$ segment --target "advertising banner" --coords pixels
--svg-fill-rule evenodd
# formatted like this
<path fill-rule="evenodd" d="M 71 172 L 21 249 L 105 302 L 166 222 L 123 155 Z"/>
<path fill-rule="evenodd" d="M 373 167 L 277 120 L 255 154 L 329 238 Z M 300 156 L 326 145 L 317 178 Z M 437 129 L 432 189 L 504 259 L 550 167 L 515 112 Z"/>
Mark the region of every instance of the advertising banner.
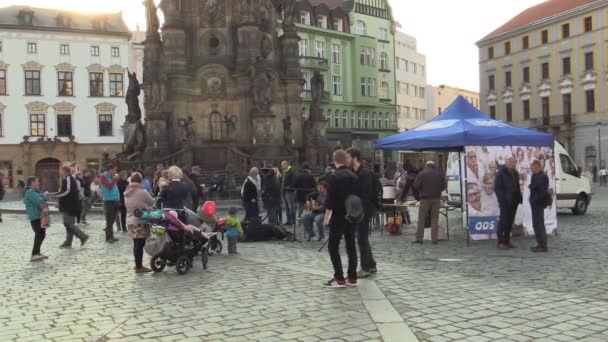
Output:
<path fill-rule="evenodd" d="M 468 217 L 467 227 L 472 239 L 477 240 L 494 238 L 498 228 L 500 212 L 498 200 L 494 191 L 494 180 L 497 172 L 505 163 L 508 158 L 515 157 L 517 161 L 516 169 L 520 175 L 519 182 L 523 197 L 523 202 L 517 210 L 515 225 L 523 225 L 523 235 L 528 236 L 534 235 L 531 208 L 529 201 L 530 193 L 529 187 L 532 175 L 530 165 L 535 160 L 540 161 L 544 171 L 549 177 L 549 191 L 552 195 L 553 205 L 545 209 L 545 224 L 548 235 L 557 229 L 557 221 L 555 187 L 555 166 L 553 149 L 549 148 L 517 146 L 466 146 L 465 153 L 466 177 L 462 177 L 466 198 Z"/>

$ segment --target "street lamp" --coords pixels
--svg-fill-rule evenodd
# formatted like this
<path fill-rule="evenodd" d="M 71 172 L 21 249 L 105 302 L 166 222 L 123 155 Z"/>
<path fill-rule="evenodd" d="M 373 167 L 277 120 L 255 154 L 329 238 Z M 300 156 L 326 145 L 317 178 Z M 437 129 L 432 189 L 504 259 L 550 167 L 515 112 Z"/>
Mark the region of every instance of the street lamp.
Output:
<path fill-rule="evenodd" d="M 598 122 L 598 169 L 601 169 L 602 167 L 602 156 L 601 137 L 601 129 L 602 123 L 600 122 Z"/>

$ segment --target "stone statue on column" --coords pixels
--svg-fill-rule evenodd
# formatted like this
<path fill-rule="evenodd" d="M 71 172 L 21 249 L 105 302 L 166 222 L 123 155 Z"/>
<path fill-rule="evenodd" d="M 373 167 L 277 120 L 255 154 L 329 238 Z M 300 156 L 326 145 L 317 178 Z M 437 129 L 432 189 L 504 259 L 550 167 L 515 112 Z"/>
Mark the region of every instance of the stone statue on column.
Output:
<path fill-rule="evenodd" d="M 272 100 L 272 77 L 262 57 L 257 57 L 255 64 L 250 67 L 249 73 L 251 80 L 251 90 L 253 99 L 253 103 L 256 109 L 261 112 L 264 112 L 269 110 Z"/>
<path fill-rule="evenodd" d="M 128 109 L 128 113 L 125 118 L 125 123 L 123 127 L 124 133 L 124 141 L 125 149 L 124 153 L 129 156 L 136 155 L 142 152 L 146 146 L 146 138 L 144 125 L 141 120 L 142 116 L 138 98 L 141 92 L 139 82 L 135 73 L 128 72 L 129 80 L 129 84 L 125 101 Z"/>
<path fill-rule="evenodd" d="M 283 12 L 283 31 L 295 31 L 295 27 L 296 19 L 298 14 L 297 12 L 297 8 L 296 4 L 297 0 L 283 0 L 281 5 Z"/>
<path fill-rule="evenodd" d="M 312 101 L 310 107 L 310 121 L 319 121 L 323 120 L 321 113 L 321 104 L 324 91 L 325 84 L 323 76 L 319 71 L 316 71 L 311 79 L 311 93 Z"/>

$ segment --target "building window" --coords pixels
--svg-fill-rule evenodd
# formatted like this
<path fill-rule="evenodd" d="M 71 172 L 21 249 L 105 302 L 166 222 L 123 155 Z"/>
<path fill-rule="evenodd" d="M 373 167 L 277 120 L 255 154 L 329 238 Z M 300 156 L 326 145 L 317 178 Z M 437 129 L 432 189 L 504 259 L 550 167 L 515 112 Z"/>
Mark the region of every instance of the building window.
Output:
<path fill-rule="evenodd" d="M 544 119 L 549 118 L 550 114 L 549 97 L 542 97 L 542 115 Z"/>
<path fill-rule="evenodd" d="M 333 95 L 340 96 L 342 96 L 342 87 L 341 76 L 334 75 L 332 76 L 333 86 Z"/>
<path fill-rule="evenodd" d="M 100 114 L 99 117 L 99 135 L 102 136 L 113 136 L 113 119 L 112 114 Z"/>
<path fill-rule="evenodd" d="M 60 54 L 63 55 L 69 55 L 70 53 L 70 49 L 69 45 L 65 44 L 61 44 L 60 47 Z"/>
<path fill-rule="evenodd" d="M 45 128 L 45 115 L 43 114 L 30 114 L 30 135 L 33 137 L 41 137 L 45 136 L 46 129 Z"/>
<path fill-rule="evenodd" d="M 528 83 L 530 82 L 530 78 L 529 67 L 524 67 L 523 70 L 523 81 L 524 83 Z"/>
<path fill-rule="evenodd" d="M 335 18 L 337 19 L 334 19 L 334 30 L 341 32 L 345 31 L 344 30 L 343 23 L 343 19 L 339 18 Z"/>
<path fill-rule="evenodd" d="M 390 99 L 389 90 L 389 86 L 388 82 L 383 82 L 381 83 L 380 92 L 380 97 L 383 99 Z"/>
<path fill-rule="evenodd" d="M 512 83 L 511 71 L 506 71 L 505 74 L 505 83 L 506 87 L 511 87 Z"/>
<path fill-rule="evenodd" d="M 542 80 L 548 80 L 549 78 L 549 63 L 547 62 L 541 64 L 541 70 L 542 70 L 541 74 Z"/>
<path fill-rule="evenodd" d="M 508 122 L 512 122 L 512 103 L 507 103 L 506 106 L 506 121 Z"/>
<path fill-rule="evenodd" d="M 511 45 L 510 41 L 508 41 L 504 43 L 504 51 L 505 55 L 509 55 L 511 52 Z"/>
<path fill-rule="evenodd" d="M 364 128 L 367 129 L 369 128 L 369 122 L 370 116 L 369 112 L 365 112 Z"/>
<path fill-rule="evenodd" d="M 570 75 L 571 73 L 571 61 L 570 57 L 564 57 L 562 60 L 562 67 L 563 75 Z"/>
<path fill-rule="evenodd" d="M 311 90 L 311 85 L 310 81 L 311 77 L 309 73 L 307 72 L 302 72 L 302 77 L 304 81 L 303 90 Z"/>
<path fill-rule="evenodd" d="M 351 113 L 350 120 L 350 127 L 348 128 L 356 128 L 355 122 L 356 118 L 356 114 L 353 110 Z"/>
<path fill-rule="evenodd" d="M 380 57 L 380 69 L 383 70 L 389 70 L 388 61 L 388 57 L 387 53 L 383 52 L 381 52 Z"/>
<path fill-rule="evenodd" d="M 592 90 L 586 90 L 585 95 L 586 93 L 586 112 L 589 113 L 594 113 L 595 111 L 595 101 L 594 90 L 590 89 Z"/>
<path fill-rule="evenodd" d="M 361 96 L 366 96 L 367 92 L 366 94 L 366 79 L 367 78 L 363 77 L 361 79 Z"/>
<path fill-rule="evenodd" d="M 563 24 L 562 27 L 562 39 L 565 39 L 569 37 L 570 35 L 570 29 L 569 24 Z"/>
<path fill-rule="evenodd" d="M 490 75 L 488 76 L 489 90 L 491 91 L 495 89 L 495 77 L 494 75 Z"/>
<path fill-rule="evenodd" d="M 337 44 L 332 44 L 332 60 L 333 64 L 341 64 L 341 46 Z"/>
<path fill-rule="evenodd" d="M 376 124 L 377 116 L 376 112 L 372 112 L 371 117 L 370 127 L 371 129 L 375 129 L 376 128 Z M 380 115 L 381 116 L 382 116 L 381 112 Z"/>
<path fill-rule="evenodd" d="M 387 113 L 385 113 L 385 129 L 390 129 L 390 115 L 387 111 Z"/>
<path fill-rule="evenodd" d="M 340 114 L 339 110 L 336 110 L 334 114 L 334 127 L 336 128 L 340 128 Z"/>
<path fill-rule="evenodd" d="M 367 27 L 364 21 L 358 20 L 356 23 L 355 28 L 355 32 L 356 34 L 366 36 L 367 34 Z"/>
<path fill-rule="evenodd" d="M 417 74 L 417 64 L 415 62 L 411 62 L 412 68 L 412 72 L 413 74 Z"/>
<path fill-rule="evenodd" d="M 544 30 L 542 31 L 541 32 L 541 44 L 548 44 L 548 30 Z"/>
<path fill-rule="evenodd" d="M 310 25 L 310 12 L 306 11 L 300 11 L 299 23 L 305 25 Z"/>
<path fill-rule="evenodd" d="M 327 29 L 327 16 L 325 15 L 318 15 L 317 18 L 317 26 L 321 28 Z"/>
<path fill-rule="evenodd" d="M 489 106 L 490 112 L 490 114 L 491 118 L 495 119 L 496 117 L 496 110 L 495 106 L 491 105 L 493 106 Z"/>
<path fill-rule="evenodd" d="M 91 56 L 99 56 L 100 54 L 100 50 L 99 46 L 91 46 Z"/>
<path fill-rule="evenodd" d="M 348 113 L 347 111 L 343 111 L 342 116 L 342 128 L 348 128 Z"/>
<path fill-rule="evenodd" d="M 362 112 L 359 112 L 357 118 L 357 128 L 362 128 L 363 120 L 363 116 Z"/>
<path fill-rule="evenodd" d="M 308 45 L 308 41 L 305 39 L 303 39 L 299 41 L 299 56 L 304 57 L 308 56 L 307 49 Z"/>
<path fill-rule="evenodd" d="M 0 69 L 0 95 L 6 95 L 7 88 L 6 87 L 6 70 L 2 69 Z"/>
<path fill-rule="evenodd" d="M 524 36 L 522 39 L 522 49 L 526 50 L 527 49 L 529 48 L 529 36 Z"/>
<path fill-rule="evenodd" d="M 590 32 L 593 30 L 592 17 L 590 16 L 584 18 L 584 32 Z"/>
<path fill-rule="evenodd" d="M 211 140 L 214 141 L 221 141 L 222 139 L 223 134 L 222 129 L 223 125 L 223 121 L 220 113 L 216 112 L 215 112 L 211 114 L 210 119 L 210 126 Z"/>
<path fill-rule="evenodd" d="M 524 120 L 529 120 L 530 118 L 530 101 L 528 100 L 523 100 L 522 105 L 523 103 L 523 112 Z"/>
<path fill-rule="evenodd" d="M 321 41 L 316 41 L 316 54 L 318 58 L 325 58 L 325 43 Z"/>
<path fill-rule="evenodd" d="M 27 43 L 27 52 L 31 54 L 33 54 L 37 53 L 37 43 Z"/>
<path fill-rule="evenodd" d="M 407 83 L 405 85 L 405 91 L 406 95 L 408 95 L 409 97 L 410 93 L 410 85 L 411 84 Z"/>
<path fill-rule="evenodd" d="M 378 38 L 381 40 L 387 41 L 389 40 L 388 35 L 389 37 L 388 30 L 385 28 L 380 28 Z"/>
<path fill-rule="evenodd" d="M 112 47 L 111 50 L 111 56 L 114 57 L 120 57 L 120 51 L 119 47 Z"/>
<path fill-rule="evenodd" d="M 425 89 L 424 87 L 420 87 L 419 90 L 419 97 L 421 98 L 425 98 Z"/>
<path fill-rule="evenodd" d="M 57 115 L 57 136 L 62 137 L 69 137 L 73 135 L 72 132 L 72 122 L 71 115 L 67 114 L 61 114 Z"/>
<path fill-rule="evenodd" d="M 585 71 L 590 71 L 594 69 L 594 63 L 593 52 L 588 52 L 586 53 L 585 54 Z"/>
<path fill-rule="evenodd" d="M 73 73 L 71 72 L 58 72 L 58 92 L 59 96 L 73 96 Z"/>
<path fill-rule="evenodd" d="M 562 96 L 563 112 L 564 116 L 570 116 L 572 112 L 571 103 L 571 94 L 563 94 Z"/>
<path fill-rule="evenodd" d="M 371 66 L 375 65 L 375 49 L 364 47 L 363 46 L 360 50 L 360 61 L 361 65 L 367 65 Z"/>
<path fill-rule="evenodd" d="M 41 95 L 40 76 L 40 71 L 25 71 L 25 95 Z"/>
<path fill-rule="evenodd" d="M 91 72 L 90 74 L 89 72 L 90 80 L 90 96 L 93 97 L 103 97 L 104 93 L 103 88 L 103 73 Z"/>
<path fill-rule="evenodd" d="M 110 96 L 115 97 L 121 97 L 124 95 L 123 92 L 123 74 L 114 73 L 110 73 L 109 78 L 110 76 Z"/>
<path fill-rule="evenodd" d="M 488 59 L 493 59 L 494 57 L 494 47 L 489 47 L 488 50 Z"/>

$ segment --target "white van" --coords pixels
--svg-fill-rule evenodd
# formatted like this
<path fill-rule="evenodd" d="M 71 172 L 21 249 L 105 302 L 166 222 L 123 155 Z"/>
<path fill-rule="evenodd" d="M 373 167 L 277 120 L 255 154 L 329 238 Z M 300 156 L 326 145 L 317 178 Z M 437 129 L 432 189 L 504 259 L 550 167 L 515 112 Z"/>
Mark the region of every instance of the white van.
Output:
<path fill-rule="evenodd" d="M 591 201 L 592 195 L 590 181 L 585 177 L 581 176 L 581 169 L 577 168 L 571 157 L 561 144 L 555 142 L 554 149 L 555 163 L 557 202 L 557 209 L 571 209 L 574 214 L 579 215 L 585 214 Z M 461 206 L 462 198 L 461 193 L 460 177 L 455 175 L 459 171 L 455 170 L 451 170 L 452 177 L 448 169 L 448 182 L 447 195 L 449 204 L 455 206 Z M 450 153 L 450 159 L 458 158 Z"/>

